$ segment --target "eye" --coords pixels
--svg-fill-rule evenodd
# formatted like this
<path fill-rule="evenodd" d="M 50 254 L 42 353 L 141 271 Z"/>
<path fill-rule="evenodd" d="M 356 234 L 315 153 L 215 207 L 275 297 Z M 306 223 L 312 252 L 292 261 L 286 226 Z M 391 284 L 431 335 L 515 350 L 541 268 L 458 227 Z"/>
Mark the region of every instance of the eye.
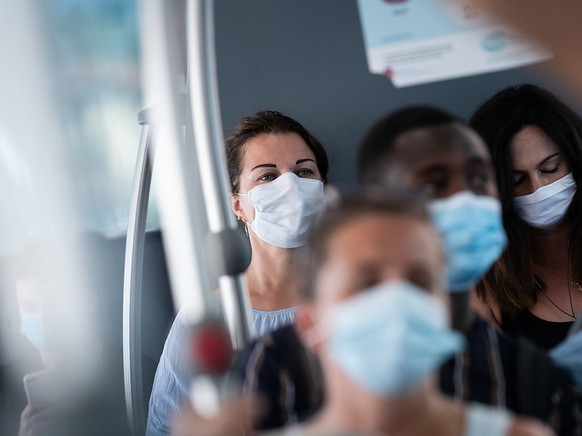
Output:
<path fill-rule="evenodd" d="M 431 289 L 433 285 L 433 281 L 430 273 L 424 268 L 415 268 L 409 272 L 408 276 L 408 280 L 412 283 L 421 288 L 425 290 Z"/>
<path fill-rule="evenodd" d="M 525 181 L 526 177 L 525 175 L 521 174 L 517 174 L 513 176 L 513 183 L 516 187 L 520 185 Z"/>
<path fill-rule="evenodd" d="M 276 175 L 272 173 L 265 173 L 258 178 L 257 181 L 268 182 L 272 181 L 276 179 L 277 175 Z"/>
<path fill-rule="evenodd" d="M 543 165 L 539 167 L 539 171 L 544 174 L 553 174 L 557 172 L 559 170 L 561 162 L 559 154 L 550 159 L 546 161 Z"/>
<path fill-rule="evenodd" d="M 470 185 L 472 190 L 479 191 L 483 191 L 490 179 L 490 178 L 489 174 L 485 173 L 478 173 L 470 176 Z"/>
<path fill-rule="evenodd" d="M 351 288 L 357 291 L 367 289 L 376 285 L 381 282 L 381 277 L 379 272 L 376 267 L 371 266 L 369 267 L 365 267 L 355 273 L 349 281 Z"/>
<path fill-rule="evenodd" d="M 313 170 L 309 168 L 304 168 L 297 170 L 296 173 L 299 177 L 309 177 L 315 174 Z"/>
<path fill-rule="evenodd" d="M 436 197 L 447 188 L 447 181 L 445 177 L 440 178 L 435 178 L 431 180 L 427 180 L 422 186 L 425 191 L 429 197 Z"/>
<path fill-rule="evenodd" d="M 543 168 L 539 171 L 545 174 L 554 174 L 558 171 L 559 167 L 559 163 L 552 168 L 547 169 Z"/>

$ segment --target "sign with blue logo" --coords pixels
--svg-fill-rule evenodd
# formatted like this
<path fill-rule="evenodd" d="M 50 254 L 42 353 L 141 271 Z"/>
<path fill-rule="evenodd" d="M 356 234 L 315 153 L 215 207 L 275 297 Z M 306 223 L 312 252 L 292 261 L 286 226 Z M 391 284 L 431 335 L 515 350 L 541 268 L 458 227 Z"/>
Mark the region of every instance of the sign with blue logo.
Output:
<path fill-rule="evenodd" d="M 358 4 L 369 69 L 372 73 L 385 75 L 390 78 L 396 87 L 403 87 L 513 68 L 545 60 L 550 57 L 549 53 L 527 40 L 518 32 L 488 20 L 473 4 L 471 0 L 358 0 Z"/>

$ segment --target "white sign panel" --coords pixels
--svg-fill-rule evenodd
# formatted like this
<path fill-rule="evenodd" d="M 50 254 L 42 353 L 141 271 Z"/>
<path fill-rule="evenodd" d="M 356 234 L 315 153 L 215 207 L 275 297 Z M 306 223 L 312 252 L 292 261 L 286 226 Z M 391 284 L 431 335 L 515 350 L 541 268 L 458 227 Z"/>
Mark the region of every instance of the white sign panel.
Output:
<path fill-rule="evenodd" d="M 517 32 L 486 20 L 469 1 L 447 0 L 358 0 L 358 4 L 364 39 L 366 45 L 369 70 L 373 73 L 387 75 L 397 88 L 518 67 L 548 59 L 548 53 L 530 42 Z"/>

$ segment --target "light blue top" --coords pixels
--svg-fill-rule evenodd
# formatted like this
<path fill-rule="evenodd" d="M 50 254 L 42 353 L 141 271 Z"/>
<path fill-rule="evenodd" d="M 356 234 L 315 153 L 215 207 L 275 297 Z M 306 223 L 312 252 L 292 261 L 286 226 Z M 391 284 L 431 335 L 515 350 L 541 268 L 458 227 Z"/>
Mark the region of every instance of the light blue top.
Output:
<path fill-rule="evenodd" d="M 171 418 L 177 413 L 189 396 L 189 389 L 192 378 L 185 347 L 189 329 L 184 311 L 180 311 L 176 317 L 166 340 L 156 372 L 149 404 L 146 435 L 151 436 L 169 435 Z M 295 319 L 296 307 L 275 311 L 252 310 L 253 323 L 258 337 L 268 332 L 292 323 Z"/>

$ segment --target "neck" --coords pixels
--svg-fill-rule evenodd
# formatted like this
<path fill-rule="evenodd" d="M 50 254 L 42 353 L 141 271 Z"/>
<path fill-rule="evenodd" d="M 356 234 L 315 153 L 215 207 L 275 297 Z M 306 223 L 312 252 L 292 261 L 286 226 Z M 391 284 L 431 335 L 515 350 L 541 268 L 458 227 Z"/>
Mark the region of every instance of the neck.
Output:
<path fill-rule="evenodd" d="M 312 422 L 307 428 L 315 433 L 337 430 L 358 432 L 388 434 L 396 436 L 417 436 L 429 434 L 450 434 L 448 425 L 462 425 L 456 420 L 447 419 L 447 429 L 441 427 L 441 423 L 445 422 L 442 415 L 446 408 L 442 399 L 436 392 L 432 381 L 426 382 L 410 393 L 396 397 L 383 397 L 365 390 L 353 383 L 337 368 L 331 369 L 329 365 L 325 365 L 326 384 L 326 405 L 323 410 Z"/>
<path fill-rule="evenodd" d="M 563 223 L 555 228 L 549 229 L 535 229 L 531 231 L 531 239 L 535 262 L 556 271 L 569 268 L 569 255 L 568 251 L 570 231 L 569 223 Z"/>
<path fill-rule="evenodd" d="M 296 250 L 280 248 L 266 243 L 255 236 L 251 231 L 252 260 L 247 271 L 247 279 L 251 304 L 254 309 L 272 311 L 292 307 L 298 305 L 298 297 L 296 272 L 294 266 Z"/>

